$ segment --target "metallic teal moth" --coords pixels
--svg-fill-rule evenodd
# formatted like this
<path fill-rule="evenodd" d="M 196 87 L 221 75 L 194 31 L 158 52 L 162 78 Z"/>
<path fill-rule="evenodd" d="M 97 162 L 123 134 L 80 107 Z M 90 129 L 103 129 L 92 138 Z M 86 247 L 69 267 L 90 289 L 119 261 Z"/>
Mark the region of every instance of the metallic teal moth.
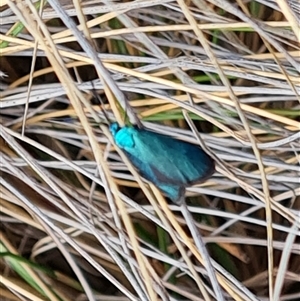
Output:
<path fill-rule="evenodd" d="M 185 188 L 194 184 L 203 182 L 207 179 L 214 173 L 215 169 L 214 161 L 198 146 L 164 135 L 140 128 L 127 126 L 121 127 L 116 123 L 112 123 L 109 128 L 112 135 L 117 146 L 122 149 L 132 164 L 137 170 L 142 177 L 151 182 L 156 186 L 168 197 L 175 203 L 179 204 L 184 200 Z"/>

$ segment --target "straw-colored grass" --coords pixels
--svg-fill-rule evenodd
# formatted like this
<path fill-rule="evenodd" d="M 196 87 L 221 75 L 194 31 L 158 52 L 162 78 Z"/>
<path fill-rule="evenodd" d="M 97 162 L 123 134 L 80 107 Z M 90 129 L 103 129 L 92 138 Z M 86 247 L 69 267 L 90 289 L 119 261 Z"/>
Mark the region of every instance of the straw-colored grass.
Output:
<path fill-rule="evenodd" d="M 295 0 L 257 1 L 198 0 L 86 1 L 56 1 L 40 2 L 1 0 L 1 74 L 0 150 L 1 156 L 1 300 L 151 300 L 252 300 L 300 300 L 299 162 L 300 36 L 299 2 Z M 187 189 L 185 202 L 181 207 L 171 203 L 151 184 L 142 179 L 126 157 L 114 144 L 95 93 L 105 103 L 103 107 L 111 120 L 120 124 L 142 122 L 147 129 L 201 145 L 216 160 L 216 172 L 207 182 Z"/>

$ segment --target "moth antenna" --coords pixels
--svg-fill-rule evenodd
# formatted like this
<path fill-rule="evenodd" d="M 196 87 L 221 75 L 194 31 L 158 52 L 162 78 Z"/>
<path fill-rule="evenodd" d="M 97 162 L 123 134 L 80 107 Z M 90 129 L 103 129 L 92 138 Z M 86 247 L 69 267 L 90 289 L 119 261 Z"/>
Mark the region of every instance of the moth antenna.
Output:
<path fill-rule="evenodd" d="M 144 128 L 144 127 L 140 120 L 135 113 L 134 118 L 135 124 L 133 125 L 135 125 L 140 129 Z M 129 111 L 129 109 L 130 105 L 128 100 L 126 98 L 126 104 L 124 112 L 124 121 L 127 119 L 125 118 L 129 116 L 129 114 L 128 116 L 127 111 Z"/>
<path fill-rule="evenodd" d="M 140 129 L 142 129 L 144 127 L 140 120 L 138 118 L 136 119 L 137 123 L 137 127 Z"/>
<path fill-rule="evenodd" d="M 194 106 L 195 105 L 192 95 L 189 93 L 187 93 L 190 104 Z"/>
<path fill-rule="evenodd" d="M 137 115 L 134 115 L 137 117 L 135 119 L 137 127 L 140 129 L 144 128 L 144 127 Z"/>
<path fill-rule="evenodd" d="M 94 96 L 99 102 L 99 106 L 102 112 L 103 112 L 104 118 L 105 118 L 107 123 L 109 124 L 112 122 L 110 122 L 107 114 L 104 108 L 104 103 L 102 99 L 96 92 L 96 90 L 93 82 L 91 81 L 92 88 L 92 92 Z"/>
<path fill-rule="evenodd" d="M 96 90 L 93 81 L 91 81 L 92 88 L 92 92 L 95 98 L 98 99 L 99 103 L 101 104 L 100 109 L 102 110 L 104 117 L 109 125 L 111 123 L 109 120 L 107 113 L 104 108 L 104 104 L 102 98 L 95 92 Z M 140 120 L 133 111 L 132 112 L 134 113 L 134 117 L 135 125 L 137 125 L 138 128 L 142 129 L 143 127 L 143 125 Z M 126 116 L 130 116 L 126 113 L 131 109 L 132 110 L 127 99 L 126 100 L 126 104 L 124 112 L 125 116 L 124 117 L 124 121 L 126 118 Z M 119 102 L 118 104 L 120 105 Z"/>

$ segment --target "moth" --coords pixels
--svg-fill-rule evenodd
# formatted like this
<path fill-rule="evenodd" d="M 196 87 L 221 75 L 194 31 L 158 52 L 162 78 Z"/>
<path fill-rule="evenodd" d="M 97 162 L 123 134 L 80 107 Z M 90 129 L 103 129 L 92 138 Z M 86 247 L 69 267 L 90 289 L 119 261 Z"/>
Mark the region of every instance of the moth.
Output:
<path fill-rule="evenodd" d="M 147 130 L 143 128 L 125 126 L 121 127 L 116 123 L 112 123 L 109 128 L 115 142 L 118 147 L 125 153 L 129 160 L 141 176 L 152 183 L 172 201 L 176 204 L 181 204 L 184 199 L 185 191 L 186 187 L 203 182 L 209 178 L 215 171 L 215 165 L 213 159 L 209 156 L 199 147 L 193 144 Z"/>

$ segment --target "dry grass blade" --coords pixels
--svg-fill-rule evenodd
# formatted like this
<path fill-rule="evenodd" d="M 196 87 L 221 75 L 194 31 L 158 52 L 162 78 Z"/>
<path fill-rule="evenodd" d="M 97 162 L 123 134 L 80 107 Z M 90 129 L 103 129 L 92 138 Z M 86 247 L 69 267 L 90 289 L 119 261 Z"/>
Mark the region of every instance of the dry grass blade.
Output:
<path fill-rule="evenodd" d="M 44 1 L 10 0 L 1 2 L 0 27 L 0 107 L 1 267 L 3 272 L 2 293 L 4 300 L 143 300 L 229 300 L 299 300 L 300 248 L 300 155 L 300 92 L 299 1 L 291 0 L 263 1 L 190 0 L 96 1 Z M 217 167 L 214 175 L 204 183 L 186 189 L 186 207 L 180 208 L 163 197 L 156 187 L 142 179 L 123 152 L 116 147 L 106 123 L 116 121 L 122 126 L 129 121 L 154 131 L 202 146 L 214 158 Z M 94 97 L 95 93 L 100 96 L 109 120 L 104 115 Z"/>

